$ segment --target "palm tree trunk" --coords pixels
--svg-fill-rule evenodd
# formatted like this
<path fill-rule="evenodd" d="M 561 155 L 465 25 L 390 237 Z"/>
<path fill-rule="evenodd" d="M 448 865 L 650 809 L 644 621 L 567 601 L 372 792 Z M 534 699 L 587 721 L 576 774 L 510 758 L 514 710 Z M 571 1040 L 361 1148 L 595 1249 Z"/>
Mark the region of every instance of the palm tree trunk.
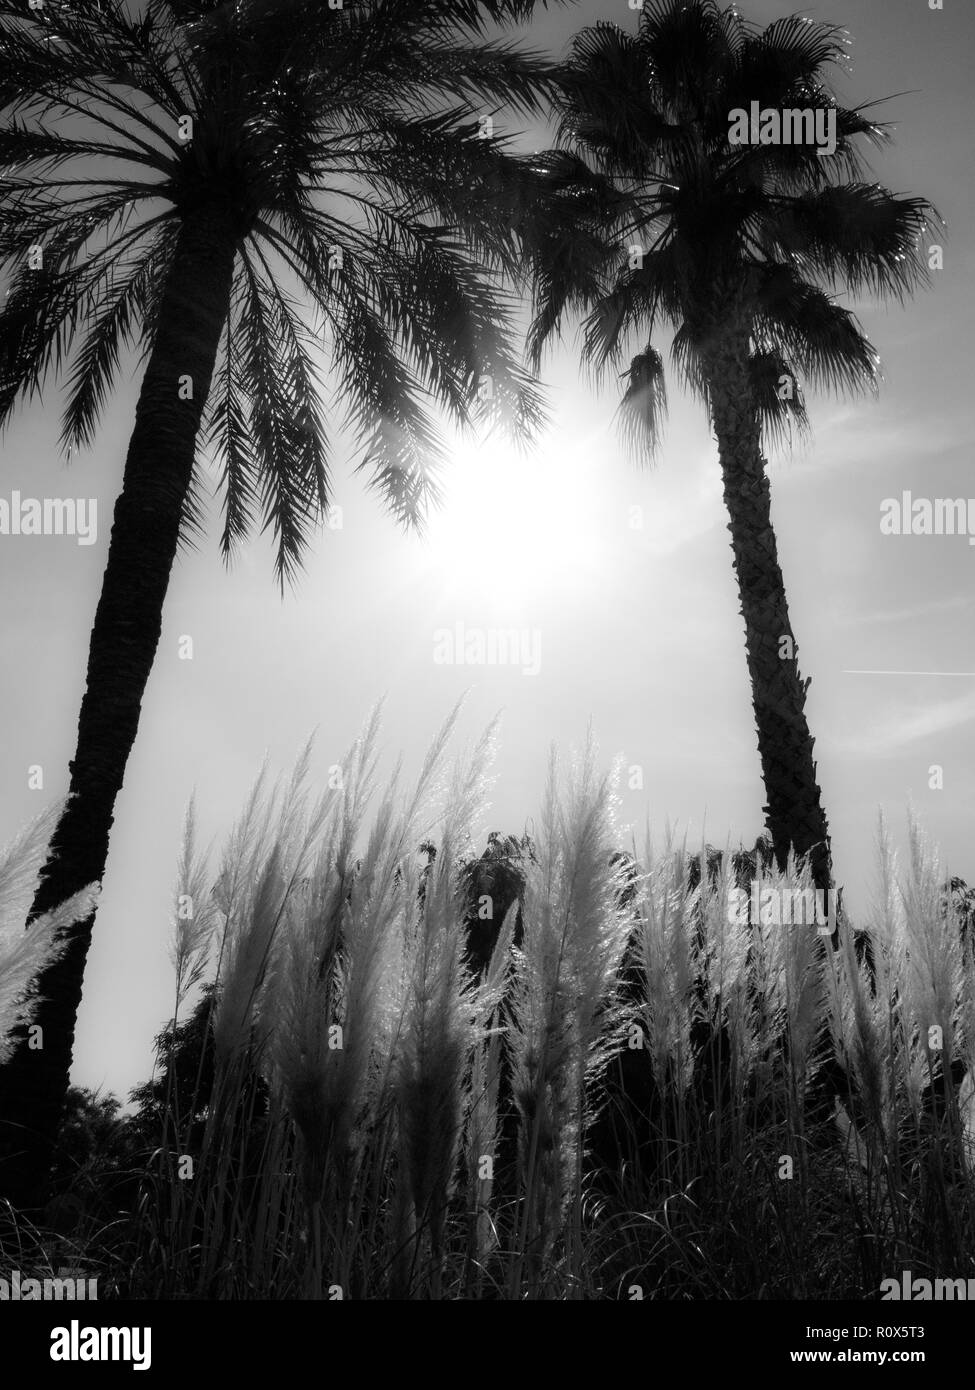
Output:
<path fill-rule="evenodd" d="M 163 609 L 193 467 L 196 438 L 230 301 L 236 237 L 227 221 L 202 209 L 183 224 L 160 307 L 157 332 L 142 385 L 120 493 L 116 503 L 107 564 L 91 637 L 86 687 L 80 711 L 76 752 L 70 767 L 70 799 L 55 832 L 31 912 L 30 921 L 104 875 L 114 808 L 138 728 L 142 701 L 160 637 Z M 67 953 L 43 975 L 38 985 L 42 1001 L 35 1022 L 41 1026 L 40 1048 L 21 1037 L 13 1058 L 0 1073 L 0 1192 L 21 1208 L 35 1206 L 42 1197 L 67 1089 L 77 1013 L 94 916 L 74 928 Z"/>
<path fill-rule="evenodd" d="M 763 808 L 779 866 L 783 868 L 790 848 L 808 857 L 816 887 L 825 890 L 832 886 L 829 835 L 813 754 L 814 743 L 804 711 L 808 683 L 800 675 L 771 515 L 769 482 L 761 449 L 760 420 L 751 398 L 747 337 L 724 334 L 707 352 L 706 369 L 730 525 L 735 569 L 746 632 L 746 649 L 767 805 Z"/>

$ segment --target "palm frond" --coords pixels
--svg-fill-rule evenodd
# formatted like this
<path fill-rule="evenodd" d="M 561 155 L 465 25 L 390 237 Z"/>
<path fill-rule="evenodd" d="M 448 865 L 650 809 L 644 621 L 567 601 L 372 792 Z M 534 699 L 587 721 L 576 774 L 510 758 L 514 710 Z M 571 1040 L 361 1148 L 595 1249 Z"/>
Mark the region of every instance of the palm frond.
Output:
<path fill-rule="evenodd" d="M 803 281 L 791 266 L 773 266 L 763 273 L 754 325 L 758 339 L 780 344 L 797 365 L 804 379 L 817 388 L 842 391 L 853 395 L 876 388 L 878 377 L 878 358 L 855 315 L 818 288 Z"/>
<path fill-rule="evenodd" d="M 310 355 L 313 339 L 296 308 L 258 260 L 256 269 L 249 254 L 244 255 L 242 280 L 244 295 L 235 329 L 241 343 L 241 387 L 249 398 L 251 446 L 262 498 L 265 528 L 270 528 L 276 539 L 276 573 L 280 582 L 295 577 L 314 522 L 328 507 L 328 471 L 325 426 L 321 406 L 321 389 Z"/>
<path fill-rule="evenodd" d="M 153 284 L 165 278 L 174 247 L 176 228 L 168 222 L 158 228 L 148 247 L 141 247 L 139 255 L 120 276 L 112 275 L 110 288 L 100 297 L 94 308 L 94 322 L 74 356 L 73 370 L 67 381 L 68 396 L 62 418 L 62 444 L 70 448 L 93 444 L 101 411 L 113 386 L 123 347 L 133 348 L 140 338 L 145 352 L 149 350 L 154 337 L 154 325 L 146 319 L 147 298 Z"/>
<path fill-rule="evenodd" d="M 649 343 L 645 351 L 633 358 L 628 375 L 628 384 L 618 411 L 618 424 L 620 435 L 629 453 L 641 461 L 651 461 L 659 448 L 662 423 L 666 415 L 667 405 L 663 358 Z"/>
<path fill-rule="evenodd" d="M 901 300 L 920 283 L 928 281 L 926 261 L 921 252 L 922 239 L 940 218 L 926 198 L 894 195 L 879 185 L 854 184 L 827 188 L 795 198 L 781 214 L 775 239 L 784 251 L 806 257 L 813 269 L 833 283 L 843 280 L 854 293 L 867 291 Z"/>
<path fill-rule="evenodd" d="M 764 438 L 774 444 L 793 443 L 793 431 L 800 438 L 809 432 L 809 421 L 801 385 L 794 367 L 779 351 L 754 352 L 749 362 L 749 373 L 753 400 L 762 426 Z"/>

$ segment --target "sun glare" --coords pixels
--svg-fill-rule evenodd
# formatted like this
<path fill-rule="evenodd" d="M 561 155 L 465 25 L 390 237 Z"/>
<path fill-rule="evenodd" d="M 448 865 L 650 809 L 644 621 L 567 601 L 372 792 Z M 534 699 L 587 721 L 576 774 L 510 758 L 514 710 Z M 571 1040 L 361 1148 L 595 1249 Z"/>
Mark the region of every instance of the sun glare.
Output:
<path fill-rule="evenodd" d="M 573 450 L 555 446 L 550 438 L 523 452 L 504 441 L 460 442 L 443 482 L 444 502 L 429 522 L 423 545 L 427 567 L 441 576 L 444 593 L 511 606 L 585 584 L 596 572 L 606 549 L 594 517 L 590 481 L 585 477 L 586 460 Z"/>

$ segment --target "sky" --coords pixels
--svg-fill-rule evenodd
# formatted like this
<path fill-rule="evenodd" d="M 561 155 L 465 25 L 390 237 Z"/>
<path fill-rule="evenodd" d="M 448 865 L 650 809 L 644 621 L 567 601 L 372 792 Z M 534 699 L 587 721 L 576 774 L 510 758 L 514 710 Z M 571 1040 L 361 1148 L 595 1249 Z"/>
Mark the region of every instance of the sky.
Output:
<path fill-rule="evenodd" d="M 285 771 L 315 728 L 318 772 L 340 759 L 378 698 L 385 696 L 383 747 L 415 770 L 434 731 L 466 690 L 461 739 L 470 741 L 502 710 L 501 741 L 485 828 L 520 833 L 538 811 L 550 746 L 579 747 L 590 724 L 604 764 L 621 758 L 620 825 L 751 843 L 762 829 L 763 792 L 716 448 L 700 408 L 673 385 L 666 437 L 657 466 L 641 470 L 624 460 L 611 425 L 617 398 L 579 376 L 571 335 L 545 366 L 551 422 L 532 453 L 520 457 L 496 442 L 458 447 L 445 480 L 446 501 L 424 539 L 404 534 L 338 458 L 333 493 L 343 524 L 318 537 L 298 589 L 279 595 L 266 540 L 257 539 L 227 571 L 215 535 L 180 558 L 172 579 L 160 647 L 121 797 L 88 969 L 75 1049 L 74 1081 L 123 1093 L 149 1075 L 152 1038 L 171 1012 L 170 912 L 184 810 L 194 790 L 203 840 L 222 839 L 264 760 Z M 879 810 L 902 843 L 910 805 L 951 871 L 975 883 L 975 550 L 962 535 L 883 535 L 880 522 L 885 499 L 974 496 L 970 325 L 975 319 L 975 225 L 970 78 L 975 12 L 967 0 L 839 0 L 801 13 L 847 25 L 853 38 L 851 73 L 837 84 L 848 105 L 892 95 L 883 115 L 896 123 L 896 145 L 871 160 L 880 182 L 931 198 L 948 223 L 943 270 L 906 306 L 855 306 L 884 363 L 879 399 L 849 402 L 809 395 L 813 436 L 798 452 L 771 454 L 773 513 L 803 675 L 812 676 L 807 708 L 833 840 L 834 865 L 854 919 L 869 908 Z M 85 546 L 70 536 L 0 536 L 0 842 L 66 789 L 87 652 L 139 379 L 132 375 L 107 411 L 96 447 L 66 465 L 57 448 L 59 397 L 54 386 L 15 417 L 0 448 L 0 496 L 95 498 L 98 540 Z M 443 637 L 457 626 L 524 632 L 526 658 L 517 665 L 446 665 Z M 575 28 L 597 19 L 636 25 L 625 0 L 592 0 L 538 16 L 530 41 L 559 53 Z M 750 0 L 745 17 L 767 23 L 790 9 L 778 0 Z M 28 768 L 41 766 L 44 786 L 30 788 Z M 180 659 L 184 637 L 193 637 L 193 660 Z"/>

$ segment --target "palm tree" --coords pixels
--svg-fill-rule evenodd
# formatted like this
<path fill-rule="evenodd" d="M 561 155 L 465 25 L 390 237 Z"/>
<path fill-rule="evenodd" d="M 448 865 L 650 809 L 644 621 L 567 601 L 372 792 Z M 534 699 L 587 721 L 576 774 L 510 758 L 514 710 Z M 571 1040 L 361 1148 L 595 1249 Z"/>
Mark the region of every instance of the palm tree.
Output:
<path fill-rule="evenodd" d="M 52 372 L 64 382 L 63 444 L 89 445 L 123 356 L 137 348 L 146 361 L 93 631 L 67 810 L 57 826 L 31 915 L 103 877 L 113 817 L 160 633 L 163 603 L 180 540 L 201 521 L 197 489 L 200 455 L 211 450 L 223 472 L 223 550 L 228 557 L 256 525 L 273 532 L 279 581 L 292 580 L 330 497 L 330 418 L 338 410 L 355 431 L 371 487 L 400 522 L 417 525 L 437 496 L 438 410 L 462 426 L 481 416 L 529 432 L 541 416 L 539 398 L 514 346 L 504 285 L 521 263 L 540 213 L 538 173 L 494 135 L 488 118 L 502 106 L 527 114 L 541 110 L 551 81 L 548 64 L 485 29 L 529 16 L 535 0 L 365 0 L 345 6 L 314 0 L 149 0 L 139 14 L 123 0 L 85 6 L 66 0 L 0 0 L 3 75 L 0 79 L 0 257 L 10 286 L 0 316 L 0 422 Z M 43 1049 L 20 1046 L 2 1076 L 2 1187 L 14 1201 L 36 1195 L 61 1114 L 92 923 L 77 928 L 65 957 L 41 979 Z"/>
<path fill-rule="evenodd" d="M 800 674 L 772 520 L 763 441 L 807 426 L 802 384 L 853 391 L 876 387 L 878 359 L 853 313 L 832 296 L 837 287 L 902 297 L 927 275 L 918 240 L 937 214 L 924 199 L 894 195 L 867 177 L 856 137 L 880 146 L 888 133 L 863 112 L 840 107 L 825 79 L 846 54 L 843 30 L 792 16 L 758 30 L 714 0 L 645 0 L 635 36 L 607 23 L 581 30 L 573 42 L 561 76 L 559 151 L 548 159 L 553 197 L 571 202 L 588 218 L 589 238 L 553 244 L 536 284 L 537 314 L 529 341 L 534 364 L 568 311 L 584 313 L 583 359 L 598 377 L 621 362 L 636 334 L 643 350 L 631 358 L 619 419 L 626 444 L 645 458 L 654 456 L 666 407 L 662 357 L 651 342 L 655 331 L 670 327 L 674 368 L 707 407 L 717 442 L 730 527 L 767 805 L 764 809 L 777 860 L 783 867 L 790 847 L 809 858 L 819 888 L 831 884 L 829 836 L 804 707 L 808 683 Z M 762 111 L 819 109 L 836 121 L 836 153 L 826 154 L 809 144 L 732 144 L 732 113 L 751 112 L 755 100 Z"/>

